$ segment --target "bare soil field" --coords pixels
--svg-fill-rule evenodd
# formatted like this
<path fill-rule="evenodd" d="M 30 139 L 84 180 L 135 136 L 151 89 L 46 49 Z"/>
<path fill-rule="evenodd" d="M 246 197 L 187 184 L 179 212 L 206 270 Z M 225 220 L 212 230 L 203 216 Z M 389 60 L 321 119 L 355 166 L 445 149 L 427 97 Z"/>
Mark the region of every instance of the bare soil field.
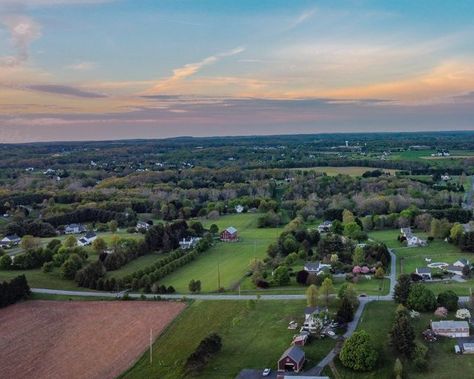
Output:
<path fill-rule="evenodd" d="M 148 347 L 151 327 L 154 338 L 185 308 L 185 304 L 176 302 L 152 302 L 132 301 L 126 302 L 110 301 L 65 302 L 51 301 L 28 301 L 0 309 L 0 377 L 5 378 L 66 379 L 98 379 L 115 378 L 135 362 Z"/>

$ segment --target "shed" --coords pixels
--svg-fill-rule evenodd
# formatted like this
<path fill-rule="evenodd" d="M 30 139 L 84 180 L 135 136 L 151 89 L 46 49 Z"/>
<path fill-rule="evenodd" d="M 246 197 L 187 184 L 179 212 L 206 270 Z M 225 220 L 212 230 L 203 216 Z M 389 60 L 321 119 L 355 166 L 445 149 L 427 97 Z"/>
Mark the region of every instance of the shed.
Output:
<path fill-rule="evenodd" d="M 305 360 L 305 354 L 303 350 L 296 346 L 291 346 L 284 352 L 278 361 L 278 371 L 282 372 L 287 371 L 300 372 L 303 367 Z"/>
<path fill-rule="evenodd" d="M 436 322 L 431 321 L 431 327 L 433 331 L 436 335 L 439 335 L 453 338 L 460 337 L 469 337 L 469 325 L 467 321 L 461 321 L 444 320 Z"/>
<path fill-rule="evenodd" d="M 457 338 L 457 343 L 459 347 L 462 354 L 474 354 L 474 337 L 463 337 L 461 338 Z"/>

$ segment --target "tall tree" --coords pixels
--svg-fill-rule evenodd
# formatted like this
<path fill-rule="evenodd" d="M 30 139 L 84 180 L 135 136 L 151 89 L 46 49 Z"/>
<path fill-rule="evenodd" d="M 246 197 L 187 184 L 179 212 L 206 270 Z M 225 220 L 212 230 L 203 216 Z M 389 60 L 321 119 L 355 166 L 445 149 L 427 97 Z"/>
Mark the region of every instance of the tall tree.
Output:
<path fill-rule="evenodd" d="M 415 332 L 413 327 L 410 322 L 406 309 L 400 309 L 402 310 L 397 310 L 395 320 L 390 333 L 391 343 L 397 352 L 403 355 L 407 358 L 411 357 L 414 351 L 415 347 Z"/>
<path fill-rule="evenodd" d="M 324 297 L 326 305 L 327 307 L 329 304 L 329 300 L 330 296 L 334 293 L 334 288 L 332 280 L 329 278 L 325 278 L 322 284 L 321 285 L 320 290 L 322 294 Z"/>
<path fill-rule="evenodd" d="M 401 275 L 400 275 L 394 289 L 394 298 L 395 302 L 405 305 L 407 304 L 408 297 L 410 292 L 411 285 L 412 285 L 410 276 L 407 274 L 403 274 Z"/>
<path fill-rule="evenodd" d="M 306 296 L 307 304 L 309 307 L 316 307 L 318 299 L 318 289 L 316 285 L 312 284 L 307 288 L 306 292 Z"/>

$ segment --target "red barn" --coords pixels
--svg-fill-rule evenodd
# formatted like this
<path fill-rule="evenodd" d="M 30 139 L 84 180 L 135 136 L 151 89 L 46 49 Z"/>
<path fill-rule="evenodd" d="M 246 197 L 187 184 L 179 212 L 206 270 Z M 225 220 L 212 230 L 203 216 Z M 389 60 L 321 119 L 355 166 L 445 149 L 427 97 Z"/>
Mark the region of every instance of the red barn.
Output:
<path fill-rule="evenodd" d="M 283 353 L 278 362 L 278 371 L 288 371 L 299 372 L 303 367 L 305 360 L 305 354 L 303 350 L 296 346 L 292 346 Z"/>
<path fill-rule="evenodd" d="M 222 232 L 220 236 L 221 241 L 226 242 L 234 242 L 238 240 L 238 234 L 237 229 L 233 227 L 229 227 Z"/>

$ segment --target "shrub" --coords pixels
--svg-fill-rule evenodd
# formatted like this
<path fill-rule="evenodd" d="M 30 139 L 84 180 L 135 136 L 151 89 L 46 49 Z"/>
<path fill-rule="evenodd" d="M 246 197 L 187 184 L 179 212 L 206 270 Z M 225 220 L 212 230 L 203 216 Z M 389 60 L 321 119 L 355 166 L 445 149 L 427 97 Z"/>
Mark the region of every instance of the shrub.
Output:
<path fill-rule="evenodd" d="M 378 357 L 378 353 L 373 344 L 368 333 L 363 330 L 354 332 L 345 342 L 339 355 L 341 362 L 345 367 L 358 371 L 371 371 L 375 366 Z"/>

